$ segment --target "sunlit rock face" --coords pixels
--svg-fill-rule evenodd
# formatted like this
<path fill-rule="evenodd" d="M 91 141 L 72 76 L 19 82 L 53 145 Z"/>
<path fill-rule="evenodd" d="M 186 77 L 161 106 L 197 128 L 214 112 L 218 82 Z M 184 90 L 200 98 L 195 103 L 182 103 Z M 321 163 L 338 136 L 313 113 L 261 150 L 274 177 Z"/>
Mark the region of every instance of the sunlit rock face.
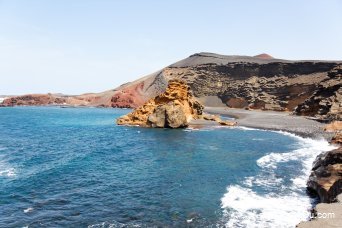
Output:
<path fill-rule="evenodd" d="M 184 81 L 175 79 L 176 80 L 170 80 L 165 92 L 148 101 L 143 105 L 130 113 L 117 119 L 117 124 L 122 125 L 137 125 L 145 127 L 177 128 L 186 127 L 192 119 L 196 119 L 201 118 L 203 107 L 193 96 L 188 85 Z"/>

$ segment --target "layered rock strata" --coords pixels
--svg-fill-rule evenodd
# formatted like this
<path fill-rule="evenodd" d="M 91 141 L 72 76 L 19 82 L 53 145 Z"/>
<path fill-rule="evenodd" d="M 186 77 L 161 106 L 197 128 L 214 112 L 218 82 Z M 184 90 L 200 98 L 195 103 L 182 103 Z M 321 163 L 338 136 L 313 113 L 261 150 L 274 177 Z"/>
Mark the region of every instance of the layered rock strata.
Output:
<path fill-rule="evenodd" d="M 330 102 L 331 96 L 324 96 L 325 89 L 330 90 L 332 94 L 340 86 L 339 71 L 342 62 L 334 61 L 292 61 L 279 59 L 275 59 L 265 54 L 253 57 L 243 56 L 227 56 L 208 53 L 198 53 L 165 68 L 153 74 L 149 75 L 134 82 L 128 83 L 118 88 L 117 91 L 135 91 L 143 101 L 148 99 L 156 95 L 165 90 L 168 80 L 175 79 L 180 79 L 186 81 L 191 88 L 195 97 L 201 100 L 205 106 L 220 106 L 224 105 L 234 108 L 244 108 L 283 111 L 293 111 L 296 109 L 295 114 L 315 116 L 319 118 L 340 119 L 340 112 L 338 100 Z M 304 111 L 305 103 L 299 109 L 295 108 L 305 102 L 309 108 L 315 105 L 306 101 L 312 97 L 316 97 L 315 101 L 321 104 L 321 110 L 315 108 L 311 112 Z M 329 110 L 323 110 L 326 103 Z M 121 102 L 117 102 L 118 106 L 121 106 Z M 133 102 L 131 106 L 137 106 Z M 117 100 L 120 101 L 120 95 Z"/>
<path fill-rule="evenodd" d="M 328 72 L 328 77 L 319 83 L 317 90 L 306 100 L 302 103 L 297 106 L 294 112 L 299 115 L 311 116 L 330 121 L 337 120 L 342 120 L 342 66 L 339 66 Z"/>

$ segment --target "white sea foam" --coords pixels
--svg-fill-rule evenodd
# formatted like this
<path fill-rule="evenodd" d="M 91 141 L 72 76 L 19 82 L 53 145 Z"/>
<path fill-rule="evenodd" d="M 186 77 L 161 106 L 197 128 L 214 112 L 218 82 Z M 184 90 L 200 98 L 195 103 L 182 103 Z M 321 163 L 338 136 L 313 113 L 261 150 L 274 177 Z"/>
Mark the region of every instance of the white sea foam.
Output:
<path fill-rule="evenodd" d="M 247 188 L 243 188 L 238 186 L 230 186 L 227 192 L 222 199 L 222 206 L 224 209 L 224 217 L 227 221 L 226 226 L 229 227 L 293 227 L 302 220 L 306 219 L 309 215 L 310 199 L 299 195 L 300 194 L 295 194 L 283 196 L 275 196 L 269 195 L 263 196 L 258 194 Z"/>
<path fill-rule="evenodd" d="M 0 154 L 0 176 L 8 177 L 12 177 L 12 178 L 16 176 L 16 172 L 15 168 L 11 167 L 11 166 L 6 160 L 4 156 Z"/>
<path fill-rule="evenodd" d="M 24 209 L 24 213 L 28 213 L 33 211 L 34 209 L 32 207 L 28 207 L 30 208 Z"/>
<path fill-rule="evenodd" d="M 223 212 L 223 221 L 227 227 L 293 227 L 301 221 L 306 220 L 309 216 L 311 205 L 311 199 L 304 194 L 306 185 L 306 181 L 312 167 L 312 164 L 317 155 L 325 151 L 335 149 L 326 140 L 316 140 L 300 137 L 290 133 L 275 131 L 279 133 L 295 138 L 298 144 L 298 149 L 285 153 L 281 153 L 273 152 L 264 156 L 257 160 L 257 165 L 261 168 L 261 172 L 255 177 L 247 177 L 241 184 L 228 186 L 227 192 L 221 200 Z M 280 163 L 285 163 L 294 160 L 302 162 L 302 169 L 298 170 L 298 174 L 295 178 L 289 179 L 293 182 L 290 185 L 283 183 L 283 178 L 274 174 Z M 278 191 L 277 193 L 260 194 L 252 190 L 254 186 L 277 187 Z"/>
<path fill-rule="evenodd" d="M 104 222 L 96 224 L 90 225 L 89 224 L 88 228 L 114 228 L 131 227 L 142 227 L 142 225 L 137 223 L 132 223 L 134 222 L 128 223 L 126 224 L 115 221 L 110 221 L 112 222 Z"/>
<path fill-rule="evenodd" d="M 262 131 L 262 129 L 250 128 L 251 127 L 238 126 L 234 126 L 231 128 L 239 129 L 247 131 Z"/>
<path fill-rule="evenodd" d="M 14 168 L 2 169 L 1 164 L 0 167 L 1 170 L 0 171 L 0 176 L 12 177 L 16 176 L 15 170 Z"/>

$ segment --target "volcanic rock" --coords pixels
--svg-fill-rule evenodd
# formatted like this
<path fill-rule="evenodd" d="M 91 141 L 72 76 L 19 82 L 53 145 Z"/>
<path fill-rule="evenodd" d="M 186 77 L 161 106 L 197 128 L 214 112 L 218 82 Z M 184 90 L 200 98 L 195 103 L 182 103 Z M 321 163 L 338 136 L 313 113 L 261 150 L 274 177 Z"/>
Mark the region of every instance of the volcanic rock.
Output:
<path fill-rule="evenodd" d="M 306 100 L 300 104 L 296 108 L 294 112 L 298 115 L 302 115 L 311 116 L 330 121 L 337 120 L 342 120 L 342 66 L 338 66 L 333 69 L 328 73 L 328 77 L 319 83 L 317 90 Z"/>
<path fill-rule="evenodd" d="M 150 100 L 140 107 L 135 109 L 130 113 L 117 119 L 117 124 L 122 125 L 137 125 L 145 127 L 160 127 L 175 128 L 186 127 L 192 119 L 197 119 L 201 117 L 203 109 L 204 108 L 193 96 L 188 85 L 184 81 L 175 79 L 176 80 L 170 80 L 165 92 Z"/>
<path fill-rule="evenodd" d="M 329 203 L 334 201 L 337 195 L 342 194 L 342 146 L 340 148 L 321 154 L 317 157 L 313 165 L 312 171 L 307 184 L 309 190 L 312 190 L 317 193 L 320 198 L 320 201 L 324 203 Z"/>
<path fill-rule="evenodd" d="M 221 120 L 217 122 L 221 125 L 228 126 L 236 126 L 237 124 L 237 122 L 235 122 L 227 120 Z"/>
<path fill-rule="evenodd" d="M 342 146 L 342 131 L 340 130 L 339 132 L 338 130 L 332 138 L 331 142 L 335 144 L 341 144 Z"/>
<path fill-rule="evenodd" d="M 168 81 L 172 79 L 180 79 L 186 81 L 191 88 L 195 97 L 202 101 L 205 106 L 220 106 L 224 105 L 234 108 L 243 108 L 269 110 L 284 111 L 292 111 L 309 98 L 322 87 L 325 81 L 331 80 L 338 81 L 333 69 L 341 65 L 341 62 L 335 61 L 292 61 L 272 58 L 266 54 L 259 55 L 254 57 L 246 56 L 228 56 L 209 53 L 198 53 L 171 65 L 153 74 L 149 75 L 134 82 L 126 84 L 116 89 L 117 97 L 123 96 L 120 91 L 134 91 L 134 96 L 138 96 L 141 100 L 136 103 L 132 99 L 131 108 L 141 104 L 141 101 L 146 101 L 165 90 Z M 331 118 L 337 119 L 333 113 L 338 113 L 338 102 L 332 102 L 330 110 L 332 114 Z M 117 105 L 120 106 L 120 102 L 113 101 L 113 106 Z M 299 111 L 294 114 L 303 115 L 307 115 Z M 308 114 L 313 115 L 322 114 L 313 112 Z"/>

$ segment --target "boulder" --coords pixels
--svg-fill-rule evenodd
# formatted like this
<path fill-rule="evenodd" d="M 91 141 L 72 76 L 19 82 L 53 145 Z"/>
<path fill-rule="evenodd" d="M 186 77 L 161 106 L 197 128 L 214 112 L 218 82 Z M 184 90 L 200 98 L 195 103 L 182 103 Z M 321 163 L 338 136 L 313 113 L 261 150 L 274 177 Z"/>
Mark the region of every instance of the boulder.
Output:
<path fill-rule="evenodd" d="M 337 195 L 342 194 L 342 146 L 340 148 L 321 154 L 317 157 L 313 165 L 311 174 L 307 183 L 308 189 L 317 193 L 320 198 L 320 202 L 327 203 L 334 202 Z"/>
<path fill-rule="evenodd" d="M 157 127 L 164 128 L 162 127 L 173 128 L 179 128 L 188 126 L 187 118 L 185 113 L 181 105 L 177 104 L 177 102 L 173 101 L 166 104 L 157 106 L 153 113 L 152 114 L 148 116 L 148 123 L 150 123 L 152 127 Z"/>
<path fill-rule="evenodd" d="M 218 122 L 220 125 L 229 126 L 236 126 L 237 124 L 237 122 L 230 121 L 228 120 L 222 120 Z"/>
<path fill-rule="evenodd" d="M 342 144 L 342 131 L 337 131 L 333 137 L 331 141 L 332 143 L 337 144 Z"/>
<path fill-rule="evenodd" d="M 216 115 L 209 114 L 205 114 L 204 116 L 203 114 L 203 118 L 204 120 L 213 121 L 220 122 L 221 120 L 220 116 Z"/>

